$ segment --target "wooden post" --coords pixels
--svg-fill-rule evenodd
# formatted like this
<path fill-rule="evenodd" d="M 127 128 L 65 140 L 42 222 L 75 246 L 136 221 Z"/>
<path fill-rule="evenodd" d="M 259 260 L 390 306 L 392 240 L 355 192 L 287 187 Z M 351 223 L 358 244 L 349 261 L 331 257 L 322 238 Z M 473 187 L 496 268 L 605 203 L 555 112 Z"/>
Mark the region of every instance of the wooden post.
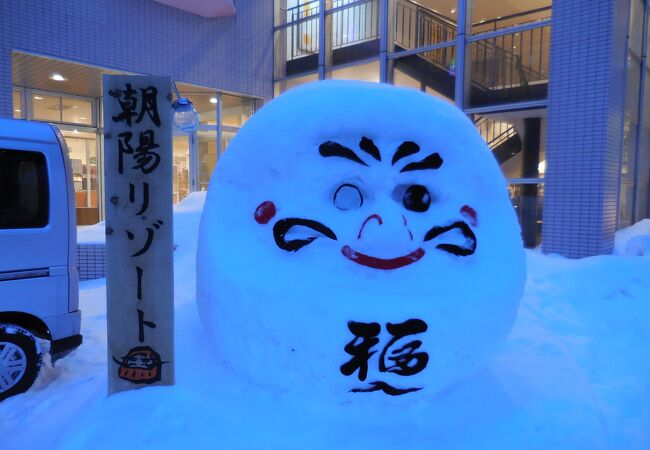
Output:
<path fill-rule="evenodd" d="M 105 137 L 104 145 L 107 275 L 108 391 L 112 393 L 152 385 L 170 385 L 174 383 L 173 290 L 172 147 L 172 132 L 171 79 L 162 77 L 103 75 L 103 88 Z"/>

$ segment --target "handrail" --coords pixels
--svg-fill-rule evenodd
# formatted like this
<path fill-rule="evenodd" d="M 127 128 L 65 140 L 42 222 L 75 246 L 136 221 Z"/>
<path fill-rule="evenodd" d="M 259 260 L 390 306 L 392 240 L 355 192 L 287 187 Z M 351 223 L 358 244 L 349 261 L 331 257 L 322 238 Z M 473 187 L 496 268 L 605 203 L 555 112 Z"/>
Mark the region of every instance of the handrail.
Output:
<path fill-rule="evenodd" d="M 480 22 L 473 23 L 471 27 L 479 26 L 483 26 L 487 24 L 495 23 L 501 21 L 503 21 L 515 18 L 535 14 L 546 11 L 550 11 L 552 8 L 551 6 L 547 6 L 517 13 L 506 16 L 501 17 L 487 20 Z M 404 0 L 409 1 L 411 0 Z"/>

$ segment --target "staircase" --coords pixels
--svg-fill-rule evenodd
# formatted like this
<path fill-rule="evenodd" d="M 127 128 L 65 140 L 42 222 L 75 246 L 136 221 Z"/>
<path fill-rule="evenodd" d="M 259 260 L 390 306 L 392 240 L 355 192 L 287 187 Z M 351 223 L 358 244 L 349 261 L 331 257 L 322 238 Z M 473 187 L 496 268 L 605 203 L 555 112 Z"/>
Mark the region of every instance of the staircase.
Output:
<path fill-rule="evenodd" d="M 522 149 L 521 141 L 513 125 L 509 123 L 491 119 L 485 116 L 481 116 L 474 124 L 492 152 L 495 158 L 500 165 L 511 158 L 518 154 Z"/>
<path fill-rule="evenodd" d="M 501 102 L 512 102 L 545 97 L 547 85 L 545 45 L 550 33 L 549 26 L 473 42 L 469 45 L 468 60 L 470 64 L 470 100 L 472 107 Z M 332 0 L 328 5 L 334 11 L 327 16 L 331 28 L 332 64 L 336 65 L 376 56 L 379 49 L 379 0 Z M 456 37 L 457 25 L 454 20 L 410 0 L 396 0 L 393 33 L 396 52 L 414 49 L 451 41 Z M 286 12 L 286 41 L 285 54 L 287 75 L 313 70 L 317 67 L 319 21 L 319 0 L 312 0 L 290 8 Z M 454 94 L 456 49 L 452 47 L 422 52 L 412 56 L 395 59 L 395 67 L 425 85 L 449 97 Z M 550 12 L 550 8 L 542 8 L 476 24 L 472 27 L 483 31 L 500 28 L 501 24 L 515 21 L 520 25 Z"/>
<path fill-rule="evenodd" d="M 470 64 L 470 95 L 472 107 L 502 101 L 518 101 L 545 96 L 547 87 L 546 65 L 543 44 L 550 34 L 547 26 L 522 32 L 514 33 L 474 42 L 469 47 L 468 60 Z M 450 41 L 456 38 L 457 24 L 452 19 L 416 3 L 411 0 L 398 0 L 395 12 L 395 41 L 396 51 L 409 50 Z M 395 59 L 396 68 L 443 94 L 451 97 L 455 75 L 455 46 L 419 53 L 413 57 Z M 549 9 L 542 8 L 477 24 L 483 28 L 493 21 L 496 28 L 498 21 L 514 20 L 518 17 L 525 17 L 531 13 L 540 14 Z"/>

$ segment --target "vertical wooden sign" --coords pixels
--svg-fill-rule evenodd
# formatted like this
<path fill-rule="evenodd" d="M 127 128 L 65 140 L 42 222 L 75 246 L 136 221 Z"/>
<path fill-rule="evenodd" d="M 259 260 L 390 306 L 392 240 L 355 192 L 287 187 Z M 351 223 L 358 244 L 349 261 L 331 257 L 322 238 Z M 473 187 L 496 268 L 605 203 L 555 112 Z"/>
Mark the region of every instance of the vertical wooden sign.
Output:
<path fill-rule="evenodd" d="M 103 75 L 104 123 L 105 127 L 104 146 L 107 272 L 108 394 L 150 385 L 170 385 L 174 383 L 173 288 L 172 155 L 172 132 L 171 79 L 162 77 Z"/>

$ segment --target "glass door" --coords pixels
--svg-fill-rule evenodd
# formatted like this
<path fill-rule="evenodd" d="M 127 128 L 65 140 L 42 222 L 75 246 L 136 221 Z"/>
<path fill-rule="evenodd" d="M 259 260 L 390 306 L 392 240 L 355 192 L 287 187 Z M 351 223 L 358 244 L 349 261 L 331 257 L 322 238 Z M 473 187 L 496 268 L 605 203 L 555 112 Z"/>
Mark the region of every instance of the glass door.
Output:
<path fill-rule="evenodd" d="M 67 129 L 60 127 L 68 147 L 72 170 L 75 195 L 76 212 L 78 225 L 90 225 L 99 222 L 99 199 L 97 153 L 97 136 L 96 132 L 80 131 L 76 129 Z"/>

